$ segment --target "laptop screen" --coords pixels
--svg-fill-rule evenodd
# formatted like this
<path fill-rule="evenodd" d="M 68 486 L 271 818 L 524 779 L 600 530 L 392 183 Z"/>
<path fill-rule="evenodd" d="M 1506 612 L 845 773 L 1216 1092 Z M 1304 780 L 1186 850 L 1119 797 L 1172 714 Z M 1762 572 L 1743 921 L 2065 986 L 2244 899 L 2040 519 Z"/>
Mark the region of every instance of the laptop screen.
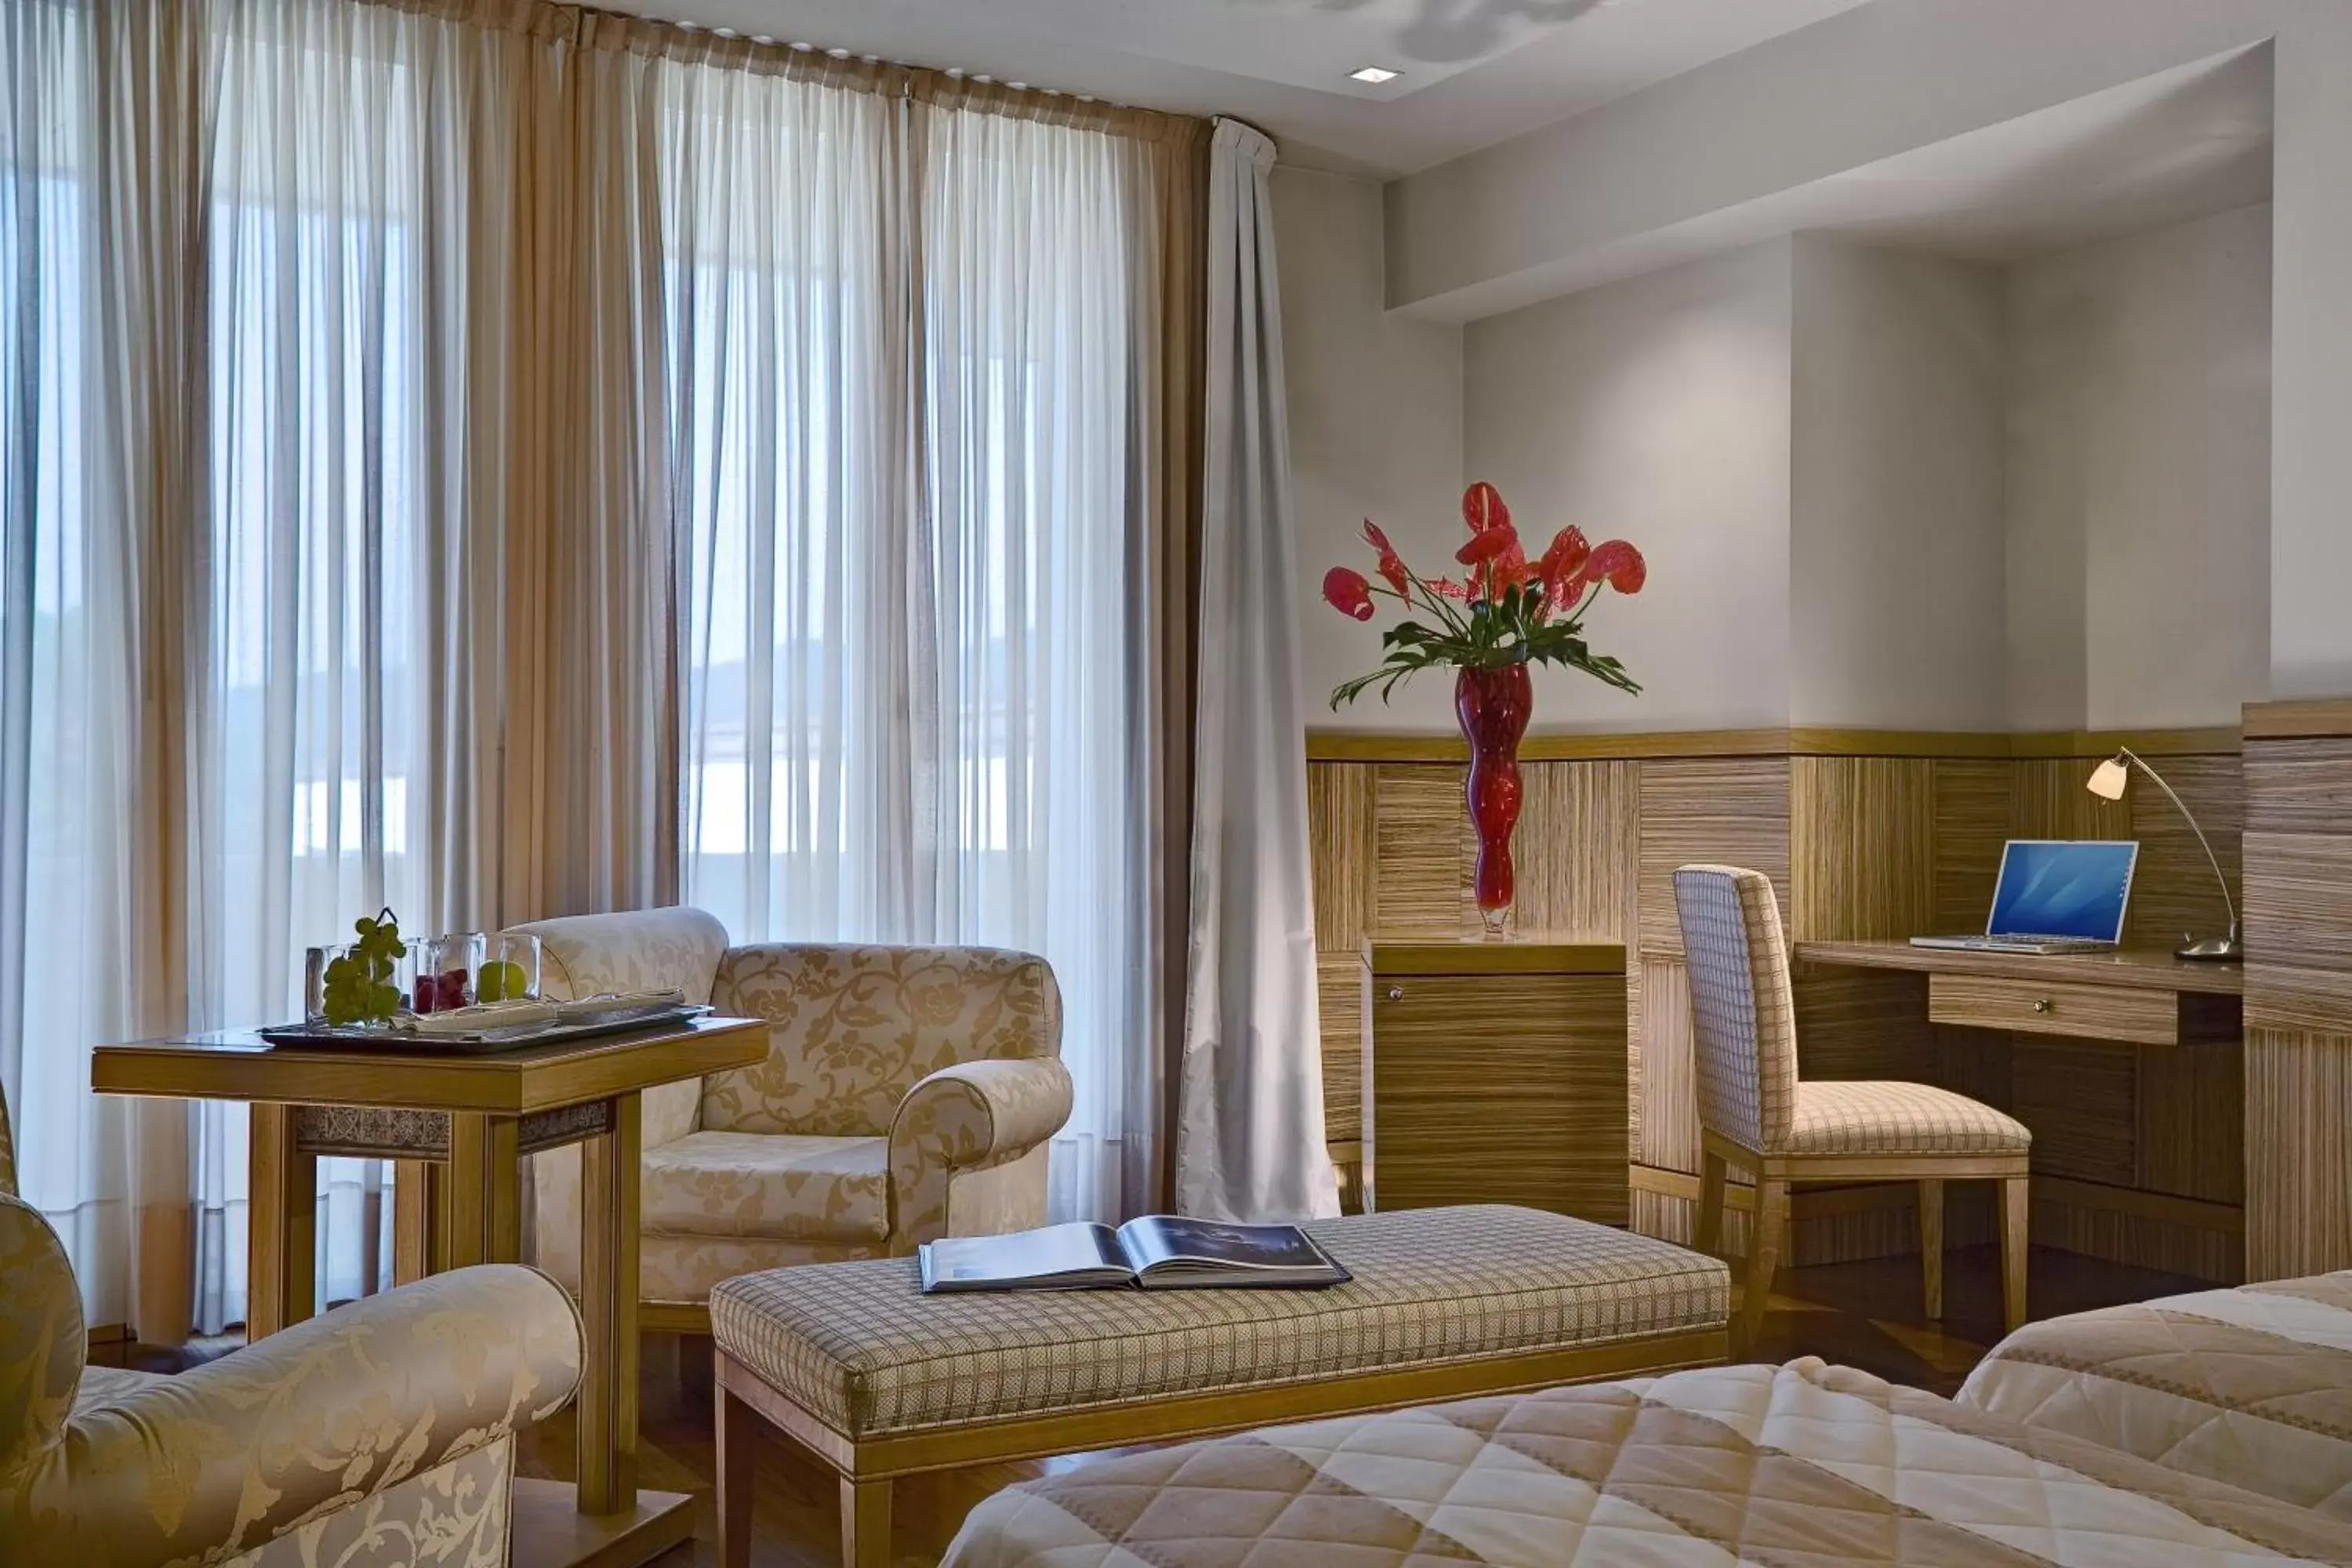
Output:
<path fill-rule="evenodd" d="M 2031 936 L 2120 942 L 2138 845 L 2135 842 L 2011 840 L 2006 845 L 1988 930 L 1991 936 Z"/>

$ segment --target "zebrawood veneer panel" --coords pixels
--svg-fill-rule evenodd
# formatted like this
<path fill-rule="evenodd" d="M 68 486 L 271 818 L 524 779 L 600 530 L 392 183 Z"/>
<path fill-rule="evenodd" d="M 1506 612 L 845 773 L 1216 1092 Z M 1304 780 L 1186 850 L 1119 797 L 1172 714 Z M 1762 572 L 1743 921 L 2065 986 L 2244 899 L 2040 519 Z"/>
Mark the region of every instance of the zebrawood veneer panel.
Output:
<path fill-rule="evenodd" d="M 1981 931 L 1991 904 L 2002 847 L 2008 837 L 2012 807 L 2013 764 L 2006 761 L 1938 760 L 1934 764 L 1935 817 L 1935 931 L 1949 932 Z"/>
<path fill-rule="evenodd" d="M 2137 1079 L 2135 1048 L 2125 1045 L 2067 1044 L 2040 1038 L 2017 1042 L 2011 1057 L 2013 1100 L 2009 1111 L 2034 1132 L 2033 1172 L 2121 1186 L 2131 1184 L 2137 1173 Z"/>
<path fill-rule="evenodd" d="M 2258 1280 L 2296 1277 L 2352 1267 L 2352 1035 L 2249 1027 L 2245 1043 L 2247 1277 Z"/>
<path fill-rule="evenodd" d="M 2133 836 L 2140 842 L 2127 919 L 2127 942 L 2170 947 L 2179 944 L 2183 931 L 2213 936 L 2226 931 L 2227 911 L 2209 861 L 2188 819 L 2146 777 L 2135 773 L 2127 795 Z M 2241 843 L 2246 811 L 2241 760 L 2232 755 L 2163 759 L 2158 767 L 2203 827 L 2231 893 L 2242 904 Z"/>
<path fill-rule="evenodd" d="M 2256 742 L 2247 747 L 2243 759 L 2246 815 L 2245 826 L 2252 833 L 2352 835 L 2352 738 Z"/>
<path fill-rule="evenodd" d="M 1700 1132 L 1696 1104 L 1691 1005 L 1686 968 L 1679 963 L 1646 959 L 1640 964 L 1643 1036 L 1637 1055 L 1641 1078 L 1635 1095 L 1641 1107 L 1636 1160 L 1643 1165 L 1694 1173 L 1700 1169 Z"/>
<path fill-rule="evenodd" d="M 2228 1205 L 2242 1205 L 2245 1186 L 2243 1053 L 2231 1046 L 2192 1046 L 2183 1048 L 2145 1047 L 2137 1052 L 2137 1187 L 2171 1195 Z"/>
<path fill-rule="evenodd" d="M 2175 1045 L 2179 1041 L 2179 1003 L 2172 994 L 2050 981 L 2026 981 L 1959 973 L 1937 973 L 1928 978 L 1928 1016 L 1936 1023 L 2078 1038 Z"/>
<path fill-rule="evenodd" d="M 1936 763 L 1924 759 L 1807 756 L 1790 759 L 1790 849 L 1791 889 L 1788 919 L 1790 941 L 1906 937 L 1925 931 L 1936 919 Z"/>
<path fill-rule="evenodd" d="M 2049 759 L 2014 762 L 2009 837 L 2033 839 L 2126 839 L 2134 837 L 2129 795 L 2124 802 L 2110 802 L 2090 794 L 2084 784 L 2095 764 L 2077 759 Z M 2134 790 L 2149 787 L 2144 778 L 2135 780 Z"/>
<path fill-rule="evenodd" d="M 2261 833 L 2247 835 L 2244 850 L 2251 876 L 2244 907 L 2247 946 L 2264 963 L 2307 970 L 2352 971 L 2352 835 Z M 2347 1005 L 2352 1005 L 2352 973 L 2342 982 Z"/>
<path fill-rule="evenodd" d="M 1373 921 L 1379 861 L 1373 799 L 1374 769 L 1358 764 L 1311 762 L 1307 768 L 1307 803 L 1316 941 L 1319 952 L 1347 954 L 1351 964 Z"/>
<path fill-rule="evenodd" d="M 1375 768 L 1377 884 L 1374 894 L 1375 925 L 1381 930 L 1431 931 L 1470 928 L 1477 920 L 1471 883 L 1476 844 L 1465 805 L 1465 767 L 1382 763 Z"/>
<path fill-rule="evenodd" d="M 1935 1043 L 1928 1018 L 1927 976 L 1911 973 L 1803 965 L 1791 981 L 1796 1004 L 1801 1078 L 1843 1079 L 1899 1079 L 1931 1082 L 1937 1065 Z"/>
<path fill-rule="evenodd" d="M 1339 1142 L 1359 1139 L 1361 1129 L 1361 1014 L 1364 972 L 1360 956 L 1326 954 L 1317 963 L 1320 1019 L 1322 1075 L 1327 1141 Z"/>
<path fill-rule="evenodd" d="M 1376 983 L 1366 1033 L 1366 1178 L 1371 1206 L 1382 1210 L 1484 1203 L 1517 1204 L 1622 1226 L 1629 1220 L 1626 1058 L 1626 987 L 1623 974 L 1417 976 Z"/>
<path fill-rule="evenodd" d="M 1790 760 L 1782 756 L 1717 760 L 1664 760 L 1640 764 L 1640 945 L 1643 957 L 1680 959 L 1683 948 L 1672 887 L 1673 871 L 1685 863 L 1725 863 L 1761 871 L 1771 879 L 1784 913 L 1790 909 Z"/>
<path fill-rule="evenodd" d="M 1519 930 L 1570 932 L 1633 943 L 1638 927 L 1639 763 L 1631 762 L 1555 762 L 1523 764 L 1524 806 L 1514 841 L 1517 896 L 1512 921 Z"/>

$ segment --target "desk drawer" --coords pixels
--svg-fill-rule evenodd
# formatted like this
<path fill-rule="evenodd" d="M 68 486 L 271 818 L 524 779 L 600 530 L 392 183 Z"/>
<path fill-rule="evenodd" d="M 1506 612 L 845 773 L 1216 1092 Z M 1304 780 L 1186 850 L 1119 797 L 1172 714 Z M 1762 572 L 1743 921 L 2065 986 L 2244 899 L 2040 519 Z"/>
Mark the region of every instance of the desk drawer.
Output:
<path fill-rule="evenodd" d="M 1933 1022 L 2087 1038 L 2162 1045 L 2178 1044 L 2179 1037 L 2178 999 L 2170 993 L 2062 982 L 2041 982 L 1937 972 L 1930 976 L 1928 1011 Z"/>

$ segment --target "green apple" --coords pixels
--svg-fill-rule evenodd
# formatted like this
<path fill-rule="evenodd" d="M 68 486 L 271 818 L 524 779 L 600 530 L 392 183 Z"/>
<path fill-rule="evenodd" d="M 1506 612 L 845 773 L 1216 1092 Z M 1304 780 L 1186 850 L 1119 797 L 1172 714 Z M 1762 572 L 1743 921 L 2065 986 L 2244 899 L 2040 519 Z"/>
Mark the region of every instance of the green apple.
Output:
<path fill-rule="evenodd" d="M 477 978 L 477 1001 L 482 1003 L 520 1000 L 525 996 L 528 977 L 520 964 L 505 961 L 492 961 L 483 965 Z"/>

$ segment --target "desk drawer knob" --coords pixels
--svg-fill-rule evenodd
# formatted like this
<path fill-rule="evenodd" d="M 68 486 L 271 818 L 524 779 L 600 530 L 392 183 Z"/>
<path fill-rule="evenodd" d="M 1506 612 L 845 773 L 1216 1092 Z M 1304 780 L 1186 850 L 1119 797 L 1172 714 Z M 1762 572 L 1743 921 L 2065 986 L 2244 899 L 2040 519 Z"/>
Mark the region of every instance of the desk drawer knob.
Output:
<path fill-rule="evenodd" d="M 2052 1001 L 2046 999 L 2036 999 L 2032 1004 L 2032 1010 L 2037 1014 L 2049 1014 L 2054 1009 Z"/>
<path fill-rule="evenodd" d="M 1391 985 L 1387 992 L 1387 1000 L 1392 1003 L 1402 1001 L 1404 994 L 1402 986 Z"/>

